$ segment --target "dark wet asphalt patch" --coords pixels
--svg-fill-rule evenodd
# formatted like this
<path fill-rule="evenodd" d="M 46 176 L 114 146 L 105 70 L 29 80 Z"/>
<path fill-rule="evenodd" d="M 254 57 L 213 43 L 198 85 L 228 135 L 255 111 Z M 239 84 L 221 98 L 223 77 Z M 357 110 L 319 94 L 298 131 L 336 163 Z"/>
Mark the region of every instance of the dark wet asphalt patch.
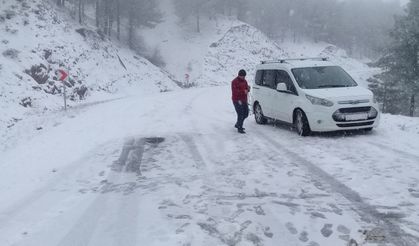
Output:
<path fill-rule="evenodd" d="M 126 141 L 122 149 L 119 159 L 115 161 L 112 170 L 120 172 L 128 172 L 135 173 L 141 176 L 141 166 L 146 145 L 148 145 L 152 148 L 157 148 L 159 144 L 165 141 L 165 138 L 159 137 L 148 137 L 144 138 L 136 138 L 138 139 L 133 138 Z"/>

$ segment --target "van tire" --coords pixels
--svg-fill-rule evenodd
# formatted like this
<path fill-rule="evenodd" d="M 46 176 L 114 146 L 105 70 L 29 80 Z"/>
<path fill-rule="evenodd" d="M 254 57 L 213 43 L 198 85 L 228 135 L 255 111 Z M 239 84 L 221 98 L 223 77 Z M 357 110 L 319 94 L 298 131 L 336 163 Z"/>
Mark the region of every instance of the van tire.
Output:
<path fill-rule="evenodd" d="M 294 125 L 297 132 L 300 136 L 309 136 L 311 133 L 309 123 L 305 114 L 301 109 L 297 109 L 295 112 L 294 121 Z"/>
<path fill-rule="evenodd" d="M 261 107 L 259 103 L 255 103 L 254 107 L 254 111 L 255 119 L 256 123 L 262 125 L 267 123 L 267 119 L 263 114 L 262 108 Z"/>

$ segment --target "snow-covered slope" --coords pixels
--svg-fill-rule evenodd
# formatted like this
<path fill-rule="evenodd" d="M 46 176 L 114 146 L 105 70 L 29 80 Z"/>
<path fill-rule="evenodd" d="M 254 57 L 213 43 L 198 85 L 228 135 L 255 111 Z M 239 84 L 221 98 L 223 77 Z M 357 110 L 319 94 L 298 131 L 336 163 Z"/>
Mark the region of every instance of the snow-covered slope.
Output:
<path fill-rule="evenodd" d="M 93 101 L 105 98 L 164 91 L 177 89 L 177 85 L 160 69 L 141 57 L 135 56 L 133 52 L 114 43 L 101 36 L 91 29 L 79 25 L 69 18 L 66 13 L 56 12 L 55 5 L 46 0 L 28 1 L 29 0 L 13 1 L 0 0 L 0 110 L 2 116 L 0 120 L 0 129 L 11 126 L 17 121 L 24 118 L 24 114 L 28 113 L 60 108 L 63 104 L 62 93 L 62 85 L 57 78 L 56 72 L 59 68 L 69 71 L 70 75 L 67 85 L 70 105 L 76 105 L 82 100 Z"/>
<path fill-rule="evenodd" d="M 204 67 L 201 75 L 197 81 L 197 85 L 212 85 L 227 84 L 231 81 L 233 76 L 236 75 L 239 70 L 243 68 L 247 70 L 250 78 L 252 78 L 257 64 L 258 64 L 263 60 L 275 59 L 277 57 L 283 57 L 287 55 L 278 45 L 257 29 L 247 24 L 242 24 L 231 28 L 220 40 L 210 45 L 208 52 L 204 58 Z"/>

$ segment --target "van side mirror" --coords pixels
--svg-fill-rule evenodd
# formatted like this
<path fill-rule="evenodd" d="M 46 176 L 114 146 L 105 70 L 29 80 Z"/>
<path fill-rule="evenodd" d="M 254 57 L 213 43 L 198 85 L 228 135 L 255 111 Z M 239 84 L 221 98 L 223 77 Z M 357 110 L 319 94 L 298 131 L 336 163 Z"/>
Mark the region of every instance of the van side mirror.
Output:
<path fill-rule="evenodd" d="M 282 92 L 286 92 L 288 91 L 287 87 L 285 83 L 278 83 L 277 86 L 276 90 Z"/>

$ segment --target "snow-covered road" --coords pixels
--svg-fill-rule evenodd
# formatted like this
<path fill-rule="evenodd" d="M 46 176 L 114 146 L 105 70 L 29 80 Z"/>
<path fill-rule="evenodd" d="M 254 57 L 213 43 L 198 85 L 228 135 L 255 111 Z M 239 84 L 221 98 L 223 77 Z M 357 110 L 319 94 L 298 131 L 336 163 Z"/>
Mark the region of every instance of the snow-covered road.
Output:
<path fill-rule="evenodd" d="M 251 117 L 245 123 L 248 134 L 238 135 L 233 126 L 235 118 L 228 87 L 216 87 L 175 92 L 118 100 L 31 120 L 43 127 L 41 131 L 30 132 L 24 121 L 4 145 L 0 158 L 0 245 L 144 245 L 148 246 L 161 245 L 287 245 L 322 246 L 357 245 L 353 239 L 360 244 L 410 246 L 419 245 L 419 148 L 418 133 L 399 126 L 397 121 L 406 119 L 400 117 L 384 116 L 382 125 L 371 134 L 324 134 L 303 138 L 284 126 L 256 125 Z"/>

